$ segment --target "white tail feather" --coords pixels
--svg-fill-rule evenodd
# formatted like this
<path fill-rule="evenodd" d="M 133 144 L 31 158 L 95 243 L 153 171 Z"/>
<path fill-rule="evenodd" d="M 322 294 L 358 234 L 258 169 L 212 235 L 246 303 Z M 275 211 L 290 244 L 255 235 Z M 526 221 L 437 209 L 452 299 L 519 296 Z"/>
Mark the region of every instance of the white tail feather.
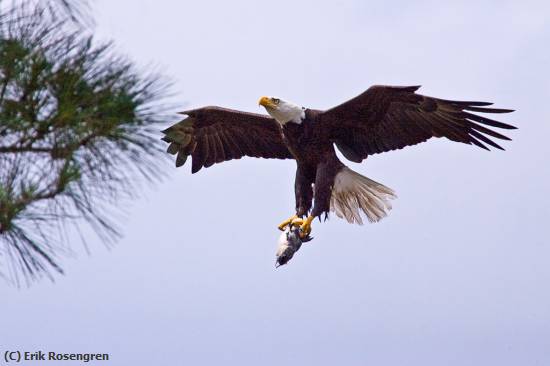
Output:
<path fill-rule="evenodd" d="M 361 215 L 361 211 L 365 214 L 369 222 L 376 222 L 387 216 L 392 207 L 390 200 L 397 198 L 393 190 L 350 169 L 345 166 L 341 171 L 337 173 L 331 195 L 330 208 L 338 217 L 344 218 L 350 223 L 356 223 L 362 226 L 363 222 Z"/>

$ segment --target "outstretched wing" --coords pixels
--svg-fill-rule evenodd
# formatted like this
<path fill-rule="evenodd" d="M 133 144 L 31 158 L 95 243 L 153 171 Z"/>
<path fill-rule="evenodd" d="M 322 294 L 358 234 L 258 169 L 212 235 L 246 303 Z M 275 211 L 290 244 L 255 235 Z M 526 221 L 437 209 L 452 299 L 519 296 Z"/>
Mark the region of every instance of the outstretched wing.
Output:
<path fill-rule="evenodd" d="M 196 173 L 203 167 L 209 167 L 214 164 L 234 159 L 239 159 L 244 156 L 267 158 L 288 159 L 293 158 L 283 141 L 282 134 L 279 126 L 275 120 L 263 115 L 238 111 L 217 107 L 207 107 L 183 112 L 187 118 L 163 131 L 165 135 L 162 139 L 170 144 L 167 151 L 172 154 L 177 154 L 176 165 L 178 167 L 184 164 L 189 156 L 192 156 L 192 173 Z"/>
<path fill-rule="evenodd" d="M 453 141 L 476 145 L 487 150 L 487 145 L 504 150 L 490 138 L 509 140 L 509 138 L 484 126 L 506 129 L 515 129 L 516 127 L 472 113 L 507 113 L 513 110 L 504 109 L 486 108 L 493 103 L 469 101 L 451 101 L 421 95 L 414 92 L 421 86 L 400 87 L 388 86 L 372 86 L 362 94 L 338 106 L 323 112 L 320 117 L 324 126 L 330 130 L 331 138 L 345 157 L 354 162 L 360 162 L 369 155 L 398 149 L 423 142 L 432 137 L 445 137 Z"/>

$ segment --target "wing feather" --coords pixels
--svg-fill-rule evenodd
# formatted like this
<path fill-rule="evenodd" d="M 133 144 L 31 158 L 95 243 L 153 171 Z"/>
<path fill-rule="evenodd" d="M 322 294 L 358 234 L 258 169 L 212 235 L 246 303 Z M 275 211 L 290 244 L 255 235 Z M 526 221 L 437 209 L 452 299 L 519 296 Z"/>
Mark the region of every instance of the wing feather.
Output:
<path fill-rule="evenodd" d="M 167 151 L 171 154 L 177 154 L 176 161 L 176 166 L 182 166 L 186 161 L 188 156 L 192 156 L 192 173 L 197 173 L 202 167 L 209 167 L 217 163 L 247 156 L 265 158 L 288 159 L 294 158 L 284 143 L 280 126 L 275 120 L 267 116 L 217 107 L 206 107 L 183 112 L 188 117 L 163 131 L 164 135 L 163 140 L 169 143 Z"/>
<path fill-rule="evenodd" d="M 215 145 L 216 151 L 216 158 L 215 163 L 220 163 L 227 160 L 226 158 L 224 149 L 223 144 L 219 135 L 216 131 L 212 136 Z"/>
<path fill-rule="evenodd" d="M 514 110 L 487 107 L 493 103 L 474 101 L 455 101 L 430 97 L 415 93 L 419 86 L 404 87 L 386 86 L 373 86 L 360 95 L 342 104 L 321 113 L 320 120 L 324 127 L 328 129 L 332 140 L 344 155 L 352 161 L 359 162 L 369 155 L 403 148 L 423 142 L 433 137 L 444 137 L 450 140 L 468 144 L 472 144 L 484 149 L 489 149 L 486 145 L 499 149 L 504 149 L 492 139 L 511 140 L 508 137 L 485 126 L 506 129 L 516 129 L 512 125 L 498 121 L 473 113 L 508 113 Z"/>
<path fill-rule="evenodd" d="M 208 153 L 205 159 L 204 166 L 205 168 L 212 166 L 216 161 L 216 157 L 217 153 L 216 148 L 216 143 L 214 139 L 213 134 L 216 131 L 212 132 L 209 132 L 206 136 L 205 134 L 205 139 L 208 143 Z"/>
<path fill-rule="evenodd" d="M 219 133 L 221 136 L 224 143 L 224 150 L 226 145 L 228 149 L 225 151 L 229 153 L 228 158 L 229 160 L 229 156 L 233 159 L 240 159 L 244 154 L 241 149 L 240 147 L 235 141 L 230 131 L 226 130 L 220 130 Z"/>

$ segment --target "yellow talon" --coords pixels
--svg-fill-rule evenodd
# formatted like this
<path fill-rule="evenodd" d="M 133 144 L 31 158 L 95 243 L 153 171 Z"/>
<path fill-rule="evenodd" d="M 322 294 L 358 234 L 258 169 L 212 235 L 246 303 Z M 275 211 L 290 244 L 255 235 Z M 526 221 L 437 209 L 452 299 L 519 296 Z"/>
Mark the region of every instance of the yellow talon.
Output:
<path fill-rule="evenodd" d="M 297 215 L 294 215 L 280 224 L 279 223 L 278 228 L 279 230 L 284 231 L 287 226 L 294 222 L 294 220 L 299 219 Z"/>
<path fill-rule="evenodd" d="M 294 225 L 300 225 L 300 237 L 303 238 L 307 237 L 311 232 L 312 228 L 311 229 L 311 224 L 315 217 L 313 216 L 308 216 L 305 220 L 298 218 L 292 221 L 293 226 Z"/>

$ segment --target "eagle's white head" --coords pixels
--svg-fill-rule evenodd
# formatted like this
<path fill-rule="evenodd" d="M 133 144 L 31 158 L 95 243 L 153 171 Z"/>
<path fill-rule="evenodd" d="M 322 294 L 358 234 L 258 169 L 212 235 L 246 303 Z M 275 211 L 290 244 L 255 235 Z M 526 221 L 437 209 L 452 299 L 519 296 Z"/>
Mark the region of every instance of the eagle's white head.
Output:
<path fill-rule="evenodd" d="M 300 124 L 305 117 L 305 108 L 301 107 L 291 102 L 285 101 L 279 98 L 273 97 L 268 97 L 264 96 L 259 99 L 258 103 L 265 108 L 269 115 L 270 115 L 282 125 L 286 124 L 287 122 L 291 122 Z"/>

